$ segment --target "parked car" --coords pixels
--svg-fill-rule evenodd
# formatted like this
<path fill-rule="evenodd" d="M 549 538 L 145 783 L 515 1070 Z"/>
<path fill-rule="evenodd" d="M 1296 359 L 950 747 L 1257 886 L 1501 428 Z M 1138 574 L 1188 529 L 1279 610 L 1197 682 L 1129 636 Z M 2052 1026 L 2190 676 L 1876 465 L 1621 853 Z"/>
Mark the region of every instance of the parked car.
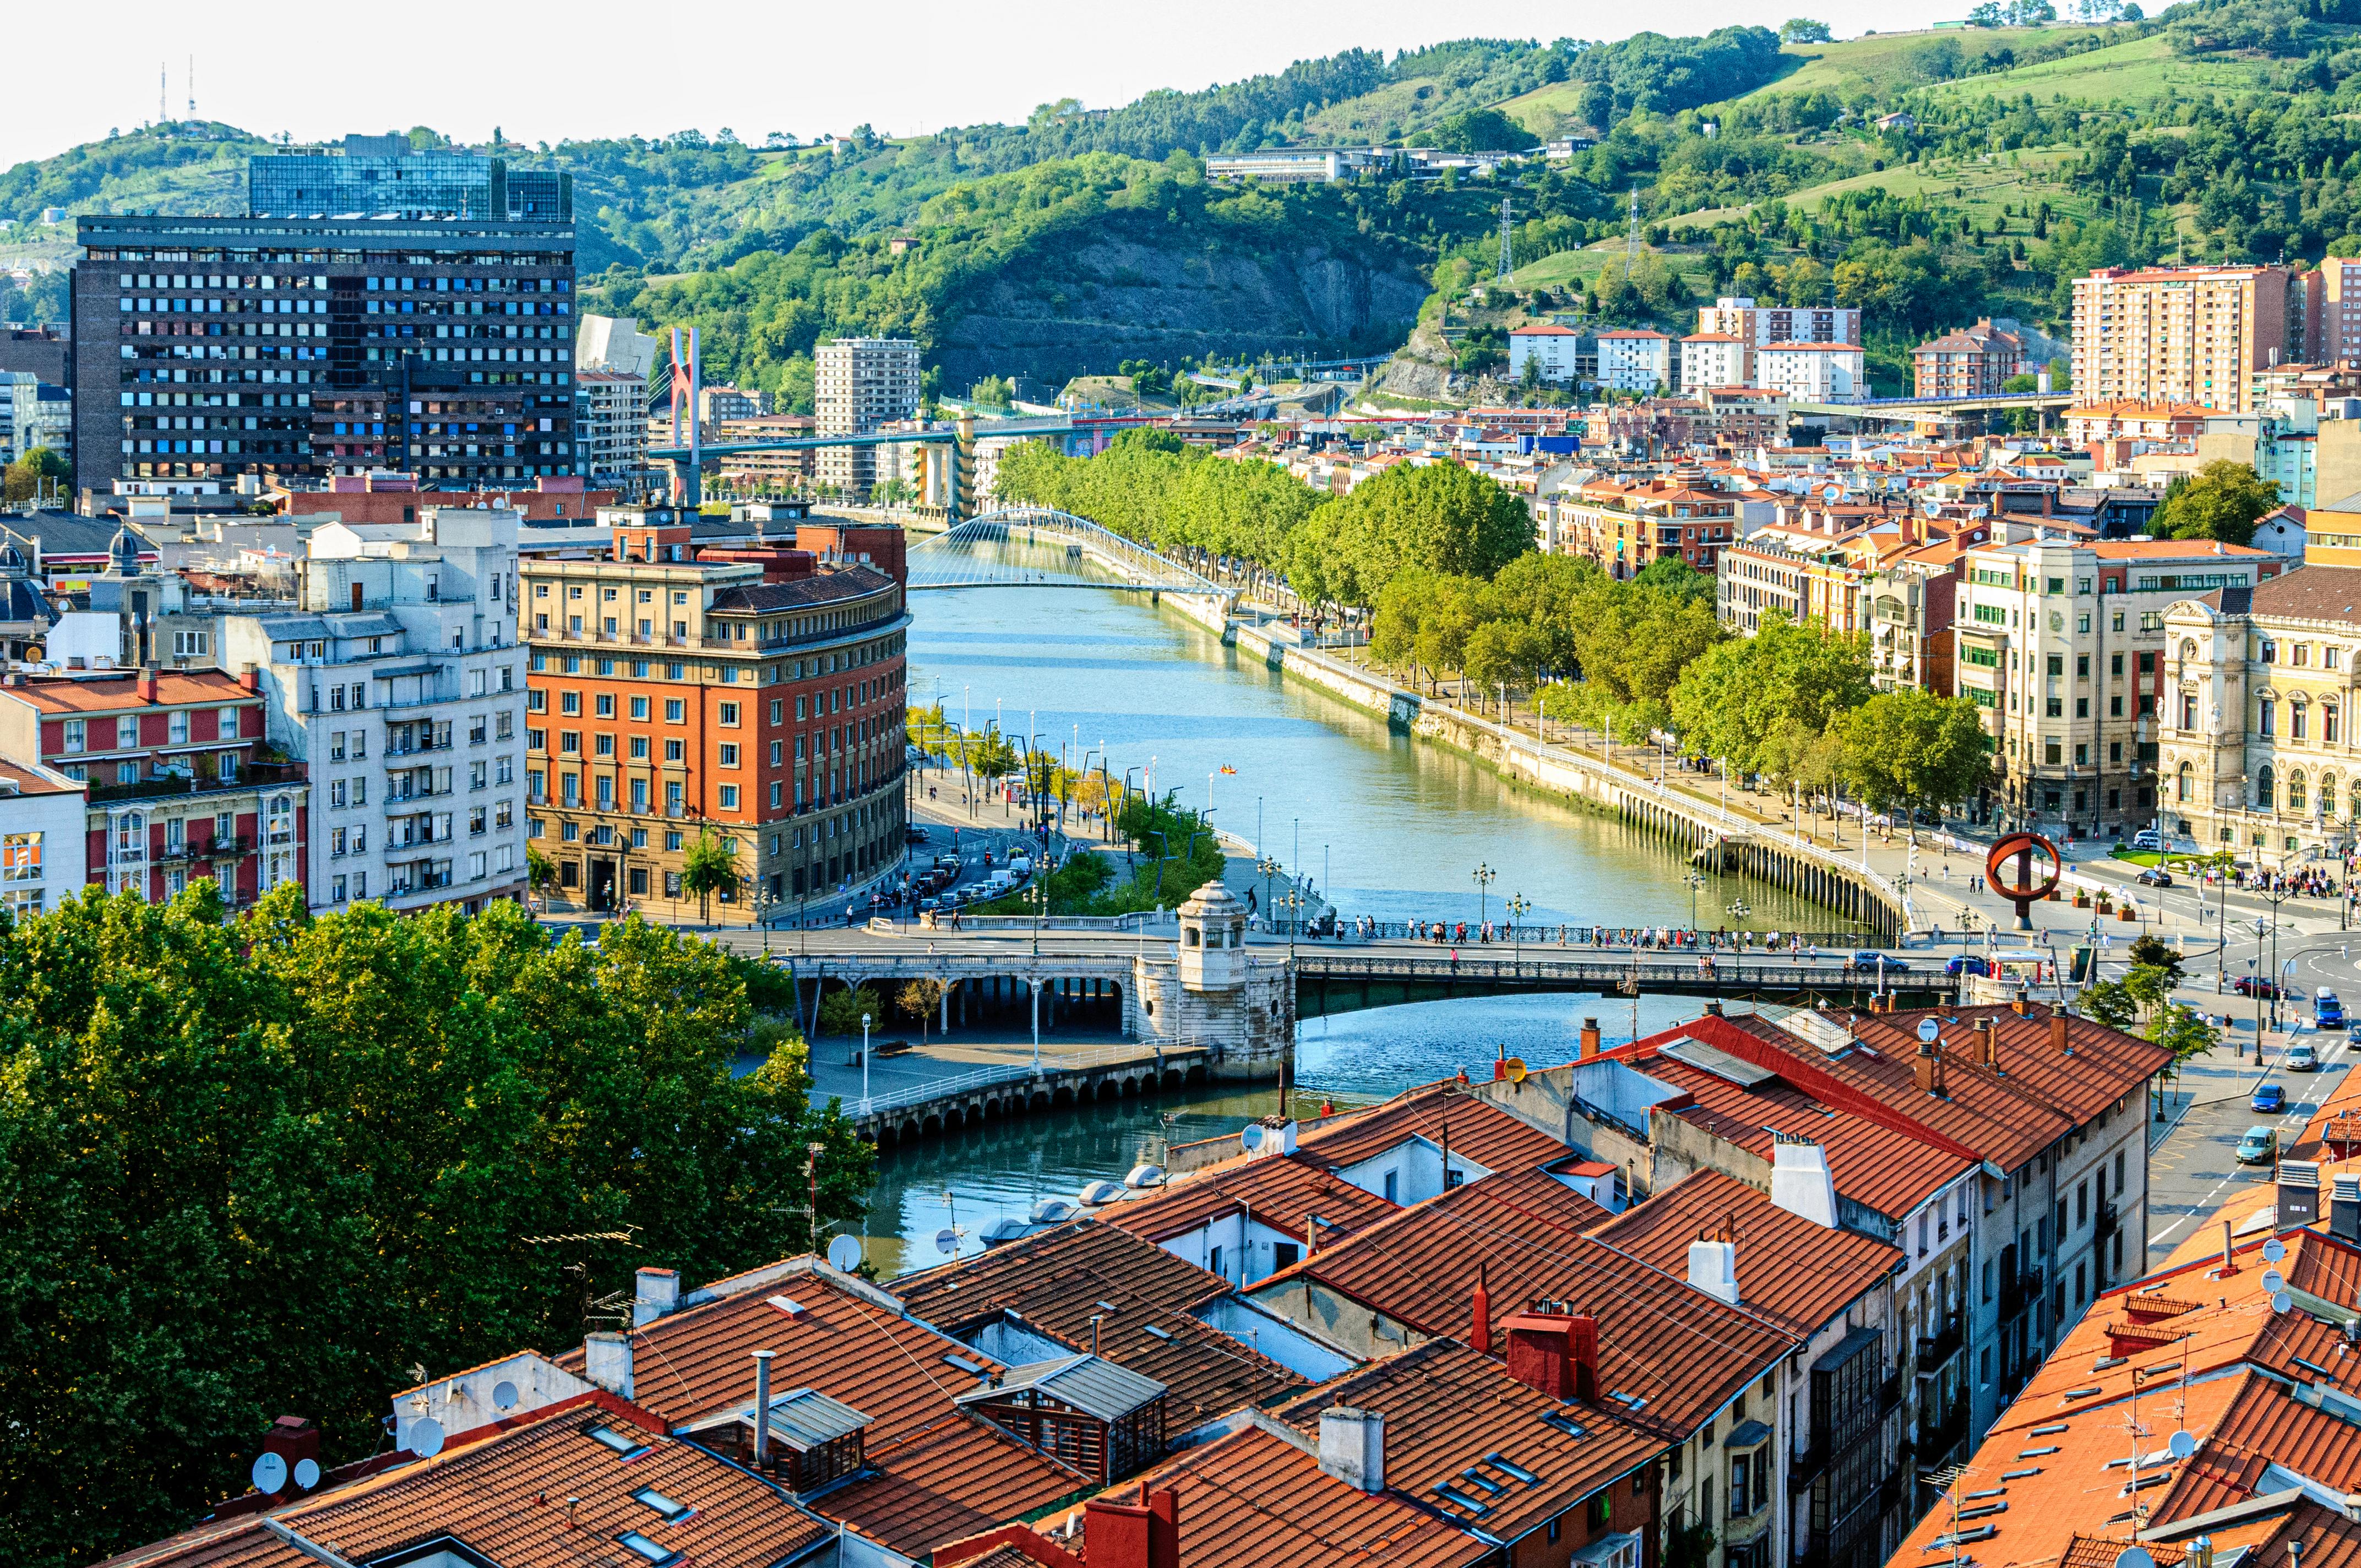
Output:
<path fill-rule="evenodd" d="M 2160 850 L 2162 846 L 2159 835 L 2155 828 L 2147 828 L 2136 832 L 2131 841 L 2133 849 L 2139 850 Z"/>
<path fill-rule="evenodd" d="M 1956 978 L 1964 975 L 1985 976 L 1990 973 L 1989 961 L 1981 957 L 1971 955 L 1961 955 L 1949 958 L 1945 966 L 1946 975 Z"/>
<path fill-rule="evenodd" d="M 2274 1128 L 2258 1124 L 2248 1128 L 2235 1146 L 2235 1157 L 2240 1164 L 2269 1164 L 2276 1160 L 2278 1135 Z"/>
<path fill-rule="evenodd" d="M 2334 991 L 2323 986 L 2315 993 L 2313 1007 L 2315 1025 L 2323 1029 L 2344 1027 L 2345 1015 L 2340 998 Z"/>
<path fill-rule="evenodd" d="M 2256 1113 L 2275 1113 L 2282 1112 L 2285 1106 L 2285 1096 L 2283 1089 L 2276 1084 L 2266 1083 L 2257 1088 L 2250 1098 L 2250 1109 Z"/>
<path fill-rule="evenodd" d="M 2293 1072 L 2315 1072 L 2320 1065 L 2315 1047 L 2312 1041 L 2302 1040 L 2290 1044 L 2283 1056 L 2283 1065 L 2287 1070 Z"/>
<path fill-rule="evenodd" d="M 1873 971 L 1882 966 L 1887 972 L 1905 972 L 1909 968 L 1907 962 L 1894 954 L 1876 950 L 1861 950 L 1851 955 L 1855 968 Z"/>
<path fill-rule="evenodd" d="M 2249 974 L 2237 977 L 2233 983 L 2233 989 L 2238 995 L 2268 999 L 2277 998 L 2280 993 L 2278 986 L 2268 978 Z"/>
<path fill-rule="evenodd" d="M 2145 868 L 2135 879 L 2138 884 L 2161 888 L 2169 888 L 2174 885 L 2174 880 L 2171 874 L 2160 867 Z"/>
<path fill-rule="evenodd" d="M 2361 1046 L 2361 1021 L 2356 1021 L 2349 1025 L 2346 1031 L 2346 1036 L 2349 1044 Z"/>
<path fill-rule="evenodd" d="M 930 831 L 924 827 L 913 824 L 906 827 L 906 843 L 912 845 L 924 844 L 930 840 Z"/>

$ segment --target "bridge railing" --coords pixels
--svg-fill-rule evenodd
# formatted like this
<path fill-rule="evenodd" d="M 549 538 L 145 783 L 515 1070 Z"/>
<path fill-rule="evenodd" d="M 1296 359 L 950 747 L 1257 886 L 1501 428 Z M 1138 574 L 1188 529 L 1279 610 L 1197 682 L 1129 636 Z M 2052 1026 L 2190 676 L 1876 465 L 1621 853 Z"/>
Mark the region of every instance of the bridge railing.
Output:
<path fill-rule="evenodd" d="M 1707 981 L 1737 990 L 1805 990 L 1876 982 L 1881 966 L 1859 966 L 1845 960 L 1770 962 L 1705 954 L 1678 960 L 1546 958 L 1451 958 L 1324 950 L 1298 955 L 1298 979 L 1379 979 L 1474 981 L 1575 981 L 1582 988 L 1609 991 L 1629 981 L 1643 989 L 1653 986 L 1692 987 Z M 1926 981 L 1948 988 L 1957 982 L 1933 964 L 1905 968 L 1883 965 L 1886 982 L 1914 988 Z"/>
<path fill-rule="evenodd" d="M 1764 956 L 1816 948 L 1867 950 L 1894 947 L 1893 938 L 1857 931 L 1743 931 L 1712 928 L 1525 925 L 1510 927 L 1497 921 L 1488 939 L 1477 923 L 1444 922 L 1442 935 L 1436 936 L 1437 922 L 1345 921 L 1332 933 L 1310 922 L 1275 922 L 1269 933 L 1319 944 L 1323 948 L 1348 949 L 1378 941 L 1408 941 L 1492 952 L 1511 950 L 1520 944 L 1537 952 L 1560 950 L 1638 951 L 1692 955 L 1706 953 Z"/>

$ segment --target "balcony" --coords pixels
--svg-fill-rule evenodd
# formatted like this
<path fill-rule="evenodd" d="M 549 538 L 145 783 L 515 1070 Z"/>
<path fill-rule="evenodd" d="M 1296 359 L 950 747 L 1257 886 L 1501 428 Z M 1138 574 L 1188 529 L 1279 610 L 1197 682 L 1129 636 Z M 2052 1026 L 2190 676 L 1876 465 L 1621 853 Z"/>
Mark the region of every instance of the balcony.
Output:
<path fill-rule="evenodd" d="M 2037 1266 L 2003 1279 L 2000 1296 L 2000 1317 L 2004 1320 L 2019 1316 L 2041 1298 L 2045 1285 L 2044 1270 Z"/>
<path fill-rule="evenodd" d="M 1933 1377 L 1961 1347 L 1964 1339 L 1961 1321 L 1957 1314 L 1944 1319 L 1942 1328 L 1933 1335 L 1921 1334 L 1917 1341 L 1917 1375 L 1922 1377 Z"/>
<path fill-rule="evenodd" d="M 2103 1245 L 2121 1228 L 2118 1207 L 2114 1200 L 2104 1200 L 2098 1204 L 2094 1219 L 2093 1249 Z"/>
<path fill-rule="evenodd" d="M 1917 1433 L 1916 1450 L 1938 1461 L 1965 1439 L 1968 1422 L 1968 1407 L 1965 1398 L 1955 1398 L 1948 1409 L 1938 1413 L 1929 1421 L 1923 1413 Z"/>
<path fill-rule="evenodd" d="M 1830 1445 L 1826 1438 L 1821 1438 L 1791 1457 L 1789 1477 L 1790 1490 L 1799 1490 L 1806 1486 L 1827 1469 L 1830 1459 Z"/>
<path fill-rule="evenodd" d="M 1877 1411 L 1881 1420 L 1900 1407 L 1903 1396 L 1905 1378 L 1902 1369 L 1898 1366 L 1883 1378 L 1878 1390 Z"/>

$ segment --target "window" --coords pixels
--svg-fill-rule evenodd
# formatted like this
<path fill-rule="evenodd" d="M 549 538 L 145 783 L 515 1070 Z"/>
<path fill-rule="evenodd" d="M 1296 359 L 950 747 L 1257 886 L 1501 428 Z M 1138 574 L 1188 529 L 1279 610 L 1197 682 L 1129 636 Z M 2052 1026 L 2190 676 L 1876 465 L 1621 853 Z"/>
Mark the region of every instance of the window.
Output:
<path fill-rule="evenodd" d="M 725 727 L 739 727 L 740 721 L 741 704 L 733 701 L 726 701 L 718 705 L 719 712 L 719 722 Z"/>
<path fill-rule="evenodd" d="M 43 858 L 43 833 L 40 829 L 0 835 L 0 882 L 37 882 L 41 880 Z"/>
<path fill-rule="evenodd" d="M 736 784 L 721 784 L 718 790 L 719 808 L 726 810 L 735 810 L 739 807 L 740 789 Z"/>
<path fill-rule="evenodd" d="M 685 700 L 677 698 L 671 698 L 665 700 L 665 723 L 685 723 Z"/>
<path fill-rule="evenodd" d="M 733 743 L 724 743 L 719 747 L 719 766 L 727 769 L 737 768 L 740 764 L 740 747 Z"/>
<path fill-rule="evenodd" d="M 649 699 L 643 696 L 634 696 L 630 700 L 630 716 L 632 719 L 643 721 L 649 718 L 650 709 Z"/>

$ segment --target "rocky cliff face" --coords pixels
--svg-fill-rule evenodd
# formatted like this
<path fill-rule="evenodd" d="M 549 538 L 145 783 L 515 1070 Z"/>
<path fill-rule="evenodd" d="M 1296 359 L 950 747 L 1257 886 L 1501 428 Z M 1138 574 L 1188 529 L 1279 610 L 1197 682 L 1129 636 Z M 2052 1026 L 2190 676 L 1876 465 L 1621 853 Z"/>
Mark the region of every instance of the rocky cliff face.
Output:
<path fill-rule="evenodd" d="M 1171 362 L 1182 357 L 1269 352 L 1339 357 L 1383 353 L 1402 342 L 1429 288 L 1414 258 L 1375 245 L 1351 246 L 1317 238 L 1248 246 L 1159 222 L 1115 218 L 1067 237 L 1064 246 L 1001 270 L 952 302 L 933 350 L 947 386 L 962 386 L 987 373 L 1025 374 L 1056 385 L 1074 375 L 1112 372 L 1124 358 Z"/>

